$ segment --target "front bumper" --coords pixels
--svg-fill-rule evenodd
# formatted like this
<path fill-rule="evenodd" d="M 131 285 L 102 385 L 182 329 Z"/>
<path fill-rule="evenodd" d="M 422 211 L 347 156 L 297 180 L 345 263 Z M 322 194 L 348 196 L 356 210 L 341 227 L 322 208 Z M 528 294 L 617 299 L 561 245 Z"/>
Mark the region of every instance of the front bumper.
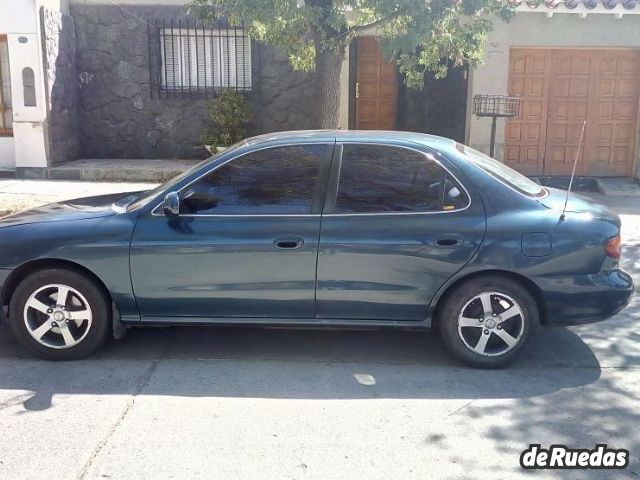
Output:
<path fill-rule="evenodd" d="M 547 314 L 546 317 L 548 325 L 575 325 L 595 322 L 604 320 L 618 313 L 627 306 L 634 291 L 634 283 L 631 275 L 621 269 L 616 269 L 587 275 L 579 275 L 568 277 L 551 277 L 535 278 L 536 282 L 542 291 Z"/>

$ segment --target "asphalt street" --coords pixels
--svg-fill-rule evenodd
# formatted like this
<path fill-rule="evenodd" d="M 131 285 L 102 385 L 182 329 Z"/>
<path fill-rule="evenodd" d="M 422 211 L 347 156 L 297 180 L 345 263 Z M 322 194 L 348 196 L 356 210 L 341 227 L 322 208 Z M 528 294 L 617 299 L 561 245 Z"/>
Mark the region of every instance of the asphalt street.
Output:
<path fill-rule="evenodd" d="M 30 358 L 13 339 L 6 327 L 0 327 L 0 479 L 206 478 L 323 479 L 509 479 L 523 476 L 539 478 L 640 478 L 640 296 L 636 293 L 629 308 L 607 322 L 577 327 L 545 329 L 536 336 L 518 364 L 505 370 L 487 371 L 464 368 L 449 357 L 435 334 L 411 331 L 328 331 L 238 328 L 172 328 L 131 330 L 124 340 L 114 341 L 89 360 L 54 364 Z M 623 471 L 543 471 L 523 473 L 519 465 L 519 454 L 532 443 L 563 444 L 576 448 L 593 448 L 598 442 L 631 451 L 631 465 Z M 637 199 L 600 197 L 622 213 L 624 242 L 623 263 L 640 284 L 640 204 Z"/>

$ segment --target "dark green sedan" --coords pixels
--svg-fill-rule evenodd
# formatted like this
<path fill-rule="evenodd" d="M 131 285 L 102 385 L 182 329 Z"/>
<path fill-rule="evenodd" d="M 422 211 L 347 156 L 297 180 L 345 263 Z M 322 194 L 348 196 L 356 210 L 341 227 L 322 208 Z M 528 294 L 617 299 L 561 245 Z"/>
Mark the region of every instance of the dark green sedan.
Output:
<path fill-rule="evenodd" d="M 0 219 L 0 278 L 2 313 L 17 338 L 35 355 L 54 360 L 76 359 L 92 353 L 110 337 L 136 326 L 223 324 L 275 326 L 437 328 L 450 351 L 461 360 L 480 367 L 502 366 L 515 358 L 538 326 L 565 325 L 603 320 L 625 307 L 633 290 L 632 278 L 617 266 L 621 250 L 619 217 L 607 208 L 572 193 L 565 208 L 565 192 L 541 186 L 487 156 L 446 138 L 402 132 L 301 131 L 264 135 L 241 142 L 152 191 L 128 195 L 93 197 L 49 205 Z"/>

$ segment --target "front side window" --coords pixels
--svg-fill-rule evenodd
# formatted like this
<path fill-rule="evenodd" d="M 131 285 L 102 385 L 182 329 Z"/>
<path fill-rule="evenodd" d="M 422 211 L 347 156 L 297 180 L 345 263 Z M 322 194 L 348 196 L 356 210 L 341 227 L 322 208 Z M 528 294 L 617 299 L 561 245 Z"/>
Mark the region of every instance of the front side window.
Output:
<path fill-rule="evenodd" d="M 9 71 L 9 56 L 7 40 L 6 36 L 0 35 L 0 136 L 9 136 L 13 134 L 12 125 L 13 122 L 11 92 L 11 87 Z"/>
<path fill-rule="evenodd" d="M 160 47 L 162 68 L 160 72 L 163 90 L 180 91 L 218 90 L 222 88 L 233 88 L 237 90 L 250 90 L 252 86 L 251 53 L 251 42 L 241 29 L 214 29 L 169 27 L 160 30 Z"/>
<path fill-rule="evenodd" d="M 453 210 L 465 207 L 468 203 L 468 198 L 462 187 L 436 162 L 419 152 L 404 148 L 382 145 L 374 145 L 344 144 L 341 169 L 334 213 L 424 212 Z"/>
<path fill-rule="evenodd" d="M 325 144 L 268 148 L 244 155 L 222 166 L 184 189 L 181 193 L 181 207 L 184 214 L 216 215 L 261 214 L 309 214 L 318 183 L 320 168 L 330 146 Z"/>

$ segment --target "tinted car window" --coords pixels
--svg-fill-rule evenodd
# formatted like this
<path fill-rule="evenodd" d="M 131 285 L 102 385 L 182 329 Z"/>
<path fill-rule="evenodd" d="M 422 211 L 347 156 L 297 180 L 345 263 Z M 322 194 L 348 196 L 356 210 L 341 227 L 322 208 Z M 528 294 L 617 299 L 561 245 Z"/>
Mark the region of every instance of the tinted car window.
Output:
<path fill-rule="evenodd" d="M 404 148 L 381 145 L 369 145 L 345 144 L 343 151 L 342 162 L 335 209 L 335 213 L 409 212 L 417 212 L 451 210 L 466 206 L 468 199 L 464 191 L 440 165 L 419 152 Z"/>
<path fill-rule="evenodd" d="M 547 192 L 543 187 L 520 173 L 512 169 L 503 163 L 488 156 L 465 145 L 460 144 L 456 144 L 457 149 L 464 154 L 467 159 L 475 164 L 491 175 L 512 187 L 522 193 L 529 196 L 536 197 L 545 196 Z"/>
<path fill-rule="evenodd" d="M 247 154 L 222 166 L 185 189 L 181 194 L 183 213 L 204 214 L 310 214 L 312 202 L 318 179 L 321 163 L 329 145 L 319 144 L 270 148 Z"/>

